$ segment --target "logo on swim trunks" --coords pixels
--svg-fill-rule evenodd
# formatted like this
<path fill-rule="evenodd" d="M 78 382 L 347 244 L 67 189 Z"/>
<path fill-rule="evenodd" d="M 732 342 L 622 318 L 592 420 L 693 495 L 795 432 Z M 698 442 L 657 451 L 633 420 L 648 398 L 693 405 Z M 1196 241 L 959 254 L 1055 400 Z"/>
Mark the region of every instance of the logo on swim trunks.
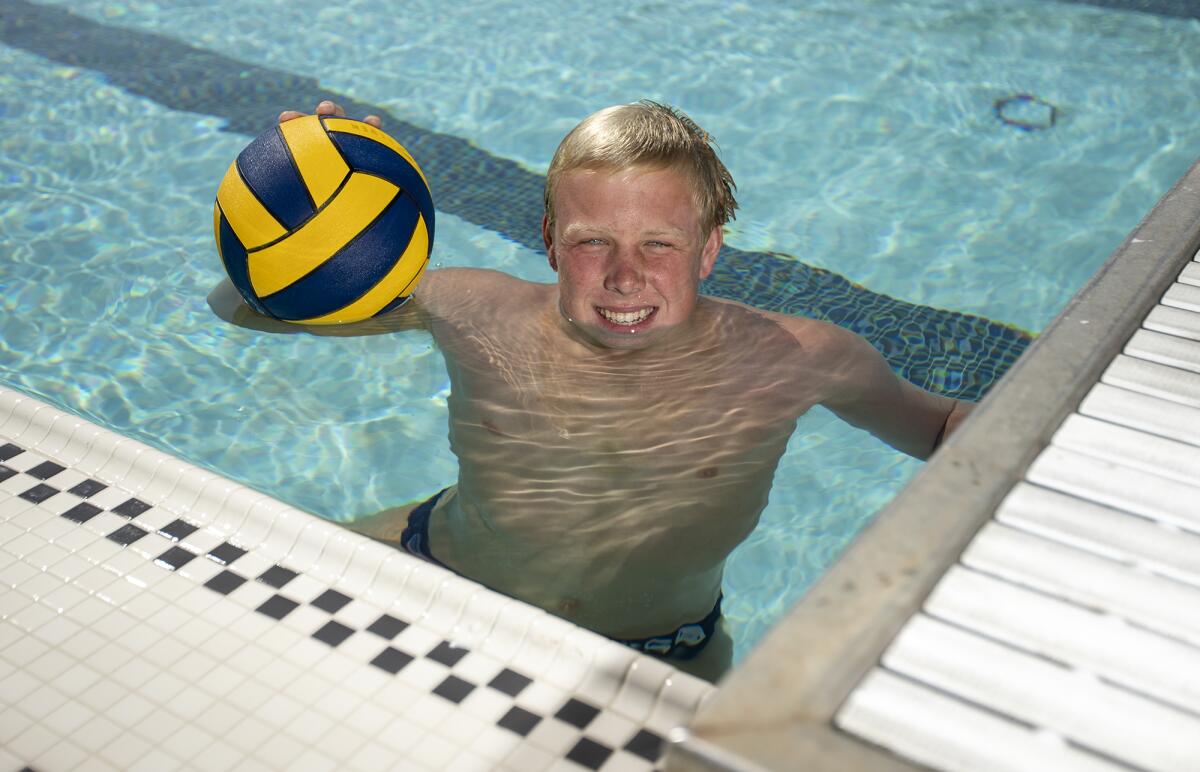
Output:
<path fill-rule="evenodd" d="M 688 624 L 680 627 L 677 632 L 675 638 L 675 644 L 681 643 L 689 647 L 693 647 L 703 642 L 707 637 L 705 632 L 699 624 Z"/>
<path fill-rule="evenodd" d="M 671 638 L 653 638 L 647 640 L 642 643 L 642 649 L 646 652 L 661 655 L 665 655 L 669 654 L 674 645 Z"/>

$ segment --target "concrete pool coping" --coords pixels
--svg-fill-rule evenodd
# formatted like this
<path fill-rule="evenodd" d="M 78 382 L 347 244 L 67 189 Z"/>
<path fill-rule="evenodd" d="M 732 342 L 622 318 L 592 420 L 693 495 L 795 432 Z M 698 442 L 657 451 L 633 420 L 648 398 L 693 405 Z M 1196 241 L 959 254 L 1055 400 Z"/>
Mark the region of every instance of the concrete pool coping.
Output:
<path fill-rule="evenodd" d="M 1018 481 L 1067 415 L 1071 413 L 1200 247 L 1200 166 L 1198 162 L 1170 189 L 977 408 L 975 413 L 738 667 L 728 675 L 688 728 L 675 736 L 666 768 L 741 770 L 793 768 L 843 770 L 918 769 L 916 765 L 836 729 L 832 719 L 857 684 L 879 660 L 882 652 Z"/>

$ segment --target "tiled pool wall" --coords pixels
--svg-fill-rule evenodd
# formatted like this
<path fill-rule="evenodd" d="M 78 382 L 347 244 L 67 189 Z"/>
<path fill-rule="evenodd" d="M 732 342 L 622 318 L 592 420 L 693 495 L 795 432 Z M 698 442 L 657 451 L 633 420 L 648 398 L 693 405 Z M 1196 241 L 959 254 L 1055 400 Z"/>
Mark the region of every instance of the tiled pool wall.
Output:
<path fill-rule="evenodd" d="M 0 388 L 0 769 L 177 769 L 652 770 L 671 730 L 686 723 L 712 686 L 548 614 L 16 392 Z"/>

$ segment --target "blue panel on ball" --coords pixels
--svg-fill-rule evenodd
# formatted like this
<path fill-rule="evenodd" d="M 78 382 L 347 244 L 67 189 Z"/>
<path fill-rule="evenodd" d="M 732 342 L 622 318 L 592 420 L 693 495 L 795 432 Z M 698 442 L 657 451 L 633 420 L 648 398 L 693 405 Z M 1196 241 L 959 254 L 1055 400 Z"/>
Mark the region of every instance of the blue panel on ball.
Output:
<path fill-rule="evenodd" d="M 248 275 L 247 252 L 234 233 L 223 212 L 220 216 L 219 231 L 219 251 L 227 273 L 238 292 L 255 311 L 265 315 L 271 315 L 254 294 Z"/>
<path fill-rule="evenodd" d="M 388 273 L 405 250 L 417 225 L 419 214 L 411 199 L 398 193 L 385 210 L 357 236 L 312 272 L 280 291 L 262 299 L 272 315 L 285 320 L 309 319 L 331 313 L 346 306 L 366 293 Z"/>
<path fill-rule="evenodd" d="M 315 205 L 283 139 L 281 131 L 276 127 L 259 136 L 239 154 L 236 164 L 240 175 L 257 198 L 288 230 L 293 230 L 312 217 L 315 211 Z"/>
<path fill-rule="evenodd" d="M 362 136 L 334 131 L 329 134 L 353 170 L 375 175 L 391 181 L 413 198 L 426 222 L 431 244 L 434 238 L 435 211 L 429 189 L 420 175 L 405 158 L 384 145 Z"/>

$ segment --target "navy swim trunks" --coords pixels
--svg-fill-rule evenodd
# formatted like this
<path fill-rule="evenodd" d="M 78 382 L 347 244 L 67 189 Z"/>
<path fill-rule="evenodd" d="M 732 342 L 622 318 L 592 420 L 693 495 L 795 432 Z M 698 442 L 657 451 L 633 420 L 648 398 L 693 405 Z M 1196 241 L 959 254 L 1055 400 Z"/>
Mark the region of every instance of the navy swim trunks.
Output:
<path fill-rule="evenodd" d="M 715 606 L 709 614 L 699 621 L 683 625 L 670 634 L 639 639 L 611 639 L 617 642 L 644 653 L 666 659 L 687 660 L 694 658 L 702 651 L 714 635 L 716 626 L 720 618 L 722 597 L 719 595 Z M 447 569 L 453 570 L 434 557 L 429 548 L 429 522 L 431 513 L 441 496 L 447 492 L 448 488 L 439 492 L 412 510 L 400 538 L 401 545 L 410 554 Z"/>

